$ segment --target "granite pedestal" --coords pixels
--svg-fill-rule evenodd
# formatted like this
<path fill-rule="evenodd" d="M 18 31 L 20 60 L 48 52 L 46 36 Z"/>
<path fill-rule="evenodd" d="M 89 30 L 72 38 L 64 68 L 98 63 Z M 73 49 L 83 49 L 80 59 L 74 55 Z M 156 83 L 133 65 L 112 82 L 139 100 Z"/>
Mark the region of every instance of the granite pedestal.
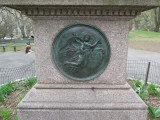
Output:
<path fill-rule="evenodd" d="M 35 49 L 36 63 L 36 73 L 38 81 L 37 83 L 30 91 L 20 103 L 17 108 L 19 120 L 147 120 L 147 106 L 131 88 L 125 81 L 126 77 L 126 69 L 128 45 L 129 33 L 129 21 L 134 18 L 142 12 L 146 10 L 154 8 L 160 4 L 159 0 L 120 0 L 99 0 L 101 1 L 94 0 L 90 1 L 76 0 L 35 0 L 22 1 L 16 0 L 13 1 L 9 0 L 0 0 L 1 4 L 7 6 L 20 10 L 32 19 L 34 23 Z M 60 31 L 69 26 L 75 24 L 81 24 L 93 26 L 99 29 L 108 40 L 110 47 L 110 58 L 108 66 L 105 69 L 103 73 L 93 79 L 84 82 L 72 80 L 65 76 L 58 70 L 52 57 L 52 46 L 56 37 Z"/>

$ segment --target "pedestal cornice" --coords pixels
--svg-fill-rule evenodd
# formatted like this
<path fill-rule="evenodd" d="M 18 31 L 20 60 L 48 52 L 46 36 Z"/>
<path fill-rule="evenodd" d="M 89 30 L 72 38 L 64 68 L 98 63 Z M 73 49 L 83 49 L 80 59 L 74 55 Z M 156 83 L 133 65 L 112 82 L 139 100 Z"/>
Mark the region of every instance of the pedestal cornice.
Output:
<path fill-rule="evenodd" d="M 33 7 L 23 8 L 19 8 L 22 12 L 28 16 L 135 16 L 140 14 L 144 9 L 145 8 L 135 7 L 131 8 L 127 7 L 107 7 L 99 6 L 95 7 L 91 6 L 76 6 L 67 7 L 61 6 L 59 7 Z"/>

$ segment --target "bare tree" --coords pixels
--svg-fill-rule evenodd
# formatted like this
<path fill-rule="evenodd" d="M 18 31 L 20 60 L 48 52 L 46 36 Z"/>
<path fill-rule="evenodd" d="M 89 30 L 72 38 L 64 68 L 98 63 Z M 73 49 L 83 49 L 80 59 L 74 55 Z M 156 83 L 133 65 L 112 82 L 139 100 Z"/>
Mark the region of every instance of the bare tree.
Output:
<path fill-rule="evenodd" d="M 26 37 L 28 36 L 30 32 L 28 31 L 32 31 L 32 22 L 29 18 L 24 15 L 22 15 L 20 11 L 5 7 L 1 7 L 0 10 L 0 36 L 3 37 L 7 35 L 10 35 L 14 32 L 12 31 L 20 31 L 22 37 Z M 19 32 L 15 32 L 17 33 Z"/>
<path fill-rule="evenodd" d="M 4 37 L 8 35 L 9 36 L 12 34 L 14 29 L 15 29 L 15 25 L 14 21 L 13 16 L 9 15 L 11 14 L 9 13 L 8 12 L 3 9 L 5 8 L 0 8 L 0 12 L 1 10 L 0 15 L 1 20 L 0 25 L 0 37 Z"/>
<path fill-rule="evenodd" d="M 22 38 L 27 37 L 26 32 L 27 31 L 26 28 L 30 28 L 32 26 L 32 22 L 29 18 L 24 15 L 22 15 L 20 11 L 18 11 L 14 10 L 14 13 L 17 23 L 18 26 L 21 31 L 22 37 L 24 37 Z M 27 26 L 28 25 L 30 26 Z"/>
<path fill-rule="evenodd" d="M 157 32 L 159 32 L 160 24 L 160 7 L 159 7 L 155 9 L 154 8 L 155 18 L 155 27 L 154 31 Z"/>
<path fill-rule="evenodd" d="M 148 11 L 140 13 L 142 14 L 138 16 L 133 20 L 132 19 L 131 23 L 134 28 L 135 29 L 144 30 L 148 30 L 146 29 L 150 28 L 150 30 L 154 30 L 155 23 L 154 16 L 154 10 L 150 10 Z"/>

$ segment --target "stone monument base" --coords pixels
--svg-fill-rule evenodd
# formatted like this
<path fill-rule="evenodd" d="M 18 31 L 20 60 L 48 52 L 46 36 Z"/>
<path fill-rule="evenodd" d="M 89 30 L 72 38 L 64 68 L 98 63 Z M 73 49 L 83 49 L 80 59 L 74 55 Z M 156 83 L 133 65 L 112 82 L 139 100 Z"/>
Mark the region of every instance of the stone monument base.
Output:
<path fill-rule="evenodd" d="M 31 90 L 25 97 L 18 106 L 18 114 L 19 120 L 146 120 L 147 112 L 147 107 L 144 103 L 139 97 L 130 87 L 127 83 L 126 85 L 122 85 L 116 86 L 112 85 L 104 86 L 100 86 L 103 88 L 98 88 L 98 86 L 91 87 L 92 85 L 87 86 L 89 87 L 83 86 L 87 88 L 81 88 L 77 86 L 77 88 L 73 88 L 71 84 L 69 88 L 61 87 L 64 88 L 60 90 L 60 85 L 56 87 L 56 84 L 54 87 L 46 85 L 37 85 L 33 88 Z"/>

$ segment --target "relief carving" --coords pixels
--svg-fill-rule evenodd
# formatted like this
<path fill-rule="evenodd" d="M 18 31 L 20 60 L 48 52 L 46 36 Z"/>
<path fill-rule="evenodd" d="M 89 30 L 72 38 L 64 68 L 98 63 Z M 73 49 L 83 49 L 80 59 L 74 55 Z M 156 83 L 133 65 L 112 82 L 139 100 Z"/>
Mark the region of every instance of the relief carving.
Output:
<path fill-rule="evenodd" d="M 94 78 L 100 74 L 105 68 L 109 60 L 110 52 L 109 45 L 104 35 L 99 32 L 101 31 L 99 31 L 93 27 L 85 25 L 81 25 L 77 24 L 79 25 L 74 25 L 60 32 L 60 33 L 56 38 L 53 44 L 53 51 L 52 49 L 53 58 L 57 66 L 62 73 L 63 74 L 70 78 L 74 80 L 83 81 L 89 80 Z"/>

